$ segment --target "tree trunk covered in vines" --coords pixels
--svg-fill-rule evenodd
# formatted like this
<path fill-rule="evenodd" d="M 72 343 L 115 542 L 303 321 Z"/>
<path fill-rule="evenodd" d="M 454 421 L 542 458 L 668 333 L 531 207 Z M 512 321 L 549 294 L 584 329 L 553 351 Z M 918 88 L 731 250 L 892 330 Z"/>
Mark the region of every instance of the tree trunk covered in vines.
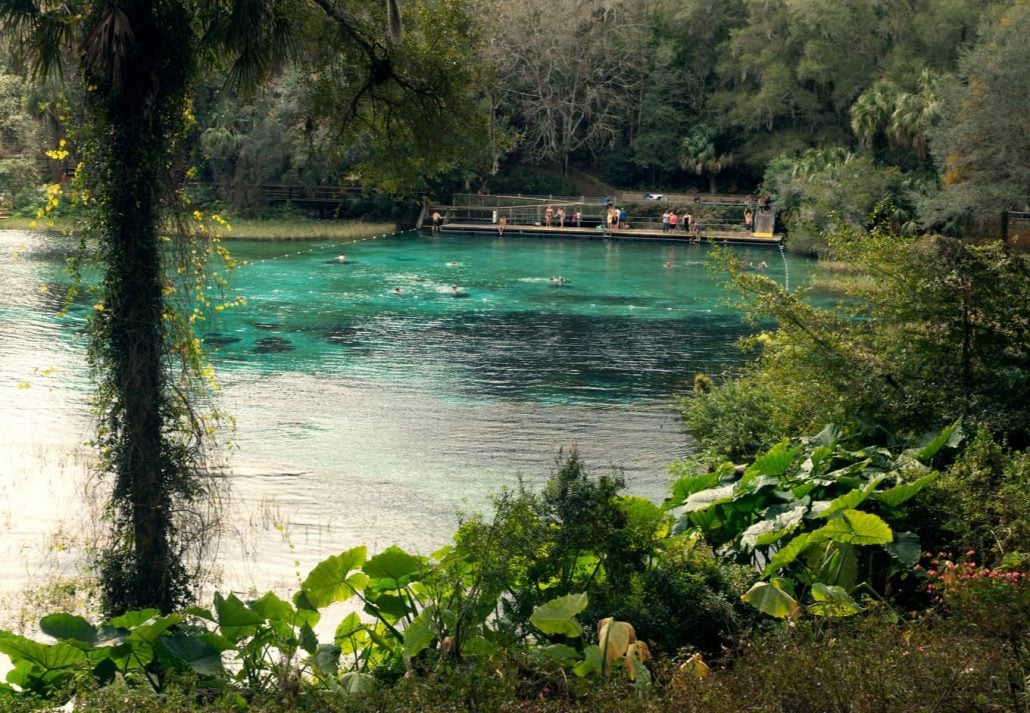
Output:
<path fill-rule="evenodd" d="M 164 302 L 161 239 L 163 180 L 174 135 L 181 126 L 183 105 L 190 73 L 188 10 L 176 2 L 128 1 L 113 6 L 94 6 L 93 34 L 101 44 L 105 33 L 116 38 L 98 46 L 86 43 L 98 53 L 84 58 L 86 80 L 95 88 L 87 94 L 93 117 L 94 180 L 100 209 L 102 253 L 107 272 L 104 279 L 104 308 L 94 348 L 106 429 L 102 430 L 104 468 L 115 477 L 109 513 L 114 524 L 114 538 L 101 563 L 105 610 L 111 613 L 150 606 L 167 612 L 183 602 L 189 591 L 173 516 L 175 500 L 190 497 L 193 476 L 175 441 L 175 406 L 169 397 L 164 321 Z"/>

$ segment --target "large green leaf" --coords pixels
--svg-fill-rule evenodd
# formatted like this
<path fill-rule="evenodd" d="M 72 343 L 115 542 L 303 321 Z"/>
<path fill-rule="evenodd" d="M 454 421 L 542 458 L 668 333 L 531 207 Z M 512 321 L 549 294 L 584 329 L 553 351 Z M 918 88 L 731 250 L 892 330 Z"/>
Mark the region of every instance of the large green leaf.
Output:
<path fill-rule="evenodd" d="M 423 610 L 403 632 L 403 649 L 405 654 L 413 657 L 426 648 L 436 639 L 437 635 L 427 611 Z"/>
<path fill-rule="evenodd" d="M 339 667 L 341 652 L 341 648 L 333 644 L 323 644 L 318 646 L 317 650 L 313 655 L 309 657 L 308 662 L 318 677 L 331 680 L 336 678 L 339 672 Z"/>
<path fill-rule="evenodd" d="M 704 510 L 716 504 L 732 501 L 736 494 L 736 484 L 730 484 L 713 488 L 697 492 L 689 496 L 684 505 L 685 512 L 691 512 Z"/>
<path fill-rule="evenodd" d="M 843 510 L 833 516 L 826 525 L 813 533 L 836 542 L 859 545 L 883 545 L 893 540 L 893 533 L 888 524 L 876 515 L 855 510 Z"/>
<path fill-rule="evenodd" d="M 808 608 L 810 612 L 819 616 L 834 617 L 844 617 L 851 616 L 861 611 L 861 609 L 844 588 L 818 582 L 812 585 L 811 595 L 814 601 Z"/>
<path fill-rule="evenodd" d="M 301 648 L 308 653 L 313 655 L 316 651 L 319 645 L 317 636 L 311 626 L 304 622 L 300 627 L 299 640 Z"/>
<path fill-rule="evenodd" d="M 921 448 L 914 452 L 907 451 L 921 462 L 928 463 L 944 446 L 956 447 L 960 444 L 964 437 L 964 433 L 961 426 L 961 422 L 959 421 L 945 428 L 938 434 L 934 437 L 930 438 Z"/>
<path fill-rule="evenodd" d="M 369 576 L 358 570 L 365 562 L 367 552 L 365 546 L 358 546 L 342 553 L 328 558 L 315 567 L 301 585 L 301 592 L 305 596 L 297 600 L 298 606 L 302 604 L 315 609 L 319 609 L 333 603 L 345 601 L 367 585 Z"/>
<path fill-rule="evenodd" d="M 98 638 L 96 628 L 82 617 L 65 613 L 59 613 L 43 617 L 40 621 L 40 628 L 43 633 L 66 643 L 77 642 L 88 645 L 90 647 L 96 646 Z"/>
<path fill-rule="evenodd" d="M 828 458 L 833 454 L 833 448 L 823 445 L 817 445 L 811 452 L 808 457 L 803 462 L 800 467 L 800 475 L 807 478 L 820 473 L 824 470 L 823 465 L 828 462 Z"/>
<path fill-rule="evenodd" d="M 809 439 L 809 443 L 816 445 L 820 447 L 824 447 L 832 449 L 836 444 L 840 436 L 840 430 L 835 424 L 827 424 L 817 435 Z"/>
<path fill-rule="evenodd" d="M 893 541 L 883 545 L 883 549 L 889 553 L 894 559 L 907 568 L 912 568 L 919 562 L 922 556 L 920 541 L 918 535 L 913 532 L 895 532 Z"/>
<path fill-rule="evenodd" d="M 423 558 L 408 553 L 396 546 L 392 546 L 365 562 L 362 570 L 373 580 L 372 587 L 380 588 L 399 589 L 418 577 L 424 565 Z"/>
<path fill-rule="evenodd" d="M 335 631 L 334 635 L 334 639 L 338 644 L 341 639 L 349 637 L 360 631 L 365 630 L 367 625 L 362 621 L 356 612 L 351 612 L 340 622 Z"/>
<path fill-rule="evenodd" d="M 132 630 L 130 634 L 130 639 L 140 640 L 152 645 L 157 641 L 157 639 L 169 629 L 183 621 L 183 615 L 176 613 L 172 613 L 155 619 Z"/>
<path fill-rule="evenodd" d="M 788 542 L 775 553 L 763 571 L 763 576 L 768 576 L 775 573 L 793 563 L 809 545 L 813 544 L 812 533 L 801 533 Z"/>
<path fill-rule="evenodd" d="M 49 645 L 40 643 L 20 636 L 11 635 L 0 637 L 0 652 L 9 656 L 14 664 L 23 661 L 30 663 L 46 671 L 62 670 L 71 668 L 85 663 L 87 659 L 86 653 L 80 649 L 64 643 L 58 643 Z"/>
<path fill-rule="evenodd" d="M 798 524 L 802 521 L 806 511 L 806 505 L 783 504 L 769 508 L 766 513 L 766 518 L 748 527 L 742 534 L 740 540 L 742 545 L 748 549 L 753 549 L 757 546 L 765 546 L 777 541 L 796 528 Z"/>
<path fill-rule="evenodd" d="M 588 603 L 587 593 L 576 593 L 557 598 L 535 608 L 530 618 L 530 622 L 543 633 L 551 635 L 558 634 L 574 637 L 582 635 L 582 627 L 575 621 L 574 617 L 585 609 Z"/>
<path fill-rule="evenodd" d="M 766 614 L 778 618 L 786 618 L 796 615 L 799 610 L 799 604 L 791 595 L 769 582 L 757 582 L 749 591 L 742 596 L 742 600 Z"/>
<path fill-rule="evenodd" d="M 259 599 L 250 604 L 250 609 L 260 617 L 271 622 L 281 622 L 293 625 L 295 619 L 294 615 L 295 611 L 292 605 L 280 598 L 272 592 L 268 592 Z"/>
<path fill-rule="evenodd" d="M 889 489 L 875 495 L 875 499 L 890 507 L 897 507 L 920 492 L 935 481 L 939 476 L 939 472 L 932 472 L 912 482 L 901 483 Z"/>
<path fill-rule="evenodd" d="M 373 598 L 370 598 L 363 610 L 372 616 L 376 617 L 393 624 L 405 616 L 416 612 L 409 612 L 409 600 L 403 596 L 388 594 L 379 594 Z"/>
<path fill-rule="evenodd" d="M 264 619 L 258 614 L 250 609 L 234 594 L 230 593 L 227 599 L 219 593 L 214 594 L 215 614 L 219 624 L 219 633 L 236 644 L 257 632 L 257 626 L 263 623 Z"/>
<path fill-rule="evenodd" d="M 338 626 L 334 635 L 334 643 L 339 646 L 343 654 L 350 654 L 363 649 L 371 642 L 368 625 L 360 620 L 356 612 L 351 612 Z"/>
<path fill-rule="evenodd" d="M 219 624 L 223 632 L 227 629 L 235 629 L 243 627 L 252 627 L 264 623 L 264 619 L 260 614 L 248 607 L 245 603 L 232 593 L 226 598 L 216 592 L 214 599 L 216 613 Z"/>
<path fill-rule="evenodd" d="M 176 635 L 166 635 L 161 638 L 160 642 L 166 650 L 190 667 L 194 672 L 207 676 L 218 676 L 222 674 L 223 670 L 220 650 L 196 636 Z"/>
<path fill-rule="evenodd" d="M 566 665 L 572 664 L 578 659 L 579 655 L 578 651 L 574 648 L 565 644 L 553 644 L 544 648 L 543 652 L 546 657 Z"/>
<path fill-rule="evenodd" d="M 143 624 L 160 615 L 160 611 L 154 607 L 146 609 L 127 612 L 110 620 L 110 625 L 127 629 L 132 629 Z"/>
<path fill-rule="evenodd" d="M 671 495 L 663 504 L 664 509 L 670 509 L 681 506 L 691 494 L 717 486 L 719 481 L 719 473 L 712 472 L 696 475 L 682 477 L 673 482 Z"/>
<path fill-rule="evenodd" d="M 590 645 L 584 648 L 584 659 L 572 669 L 577 676 L 584 677 L 594 674 L 601 674 L 604 670 L 604 664 L 602 652 L 600 647 L 596 645 Z"/>
<path fill-rule="evenodd" d="M 720 514 L 713 509 L 685 513 L 678 521 L 673 531 L 675 535 L 690 530 L 692 526 L 696 527 L 706 534 L 710 534 L 719 529 L 724 524 Z"/>
<path fill-rule="evenodd" d="M 350 695 L 363 695 L 367 694 L 373 690 L 376 684 L 376 679 L 371 675 L 359 672 L 351 672 L 343 674 L 339 679 L 340 688 L 346 693 Z"/>
<path fill-rule="evenodd" d="M 799 445 L 791 449 L 789 441 L 784 440 L 774 446 L 763 455 L 755 459 L 751 466 L 747 470 L 748 474 L 752 473 L 776 477 L 782 476 L 803 447 Z"/>
<path fill-rule="evenodd" d="M 880 473 L 874 476 L 863 488 L 852 490 L 830 501 L 828 505 L 818 513 L 818 517 L 827 518 L 840 511 L 854 509 L 868 498 L 878 486 L 885 476 L 884 474 Z"/>
<path fill-rule="evenodd" d="M 840 586 L 850 591 L 857 583 L 859 571 L 858 545 L 830 542 L 828 546 L 821 548 L 814 548 L 808 560 L 810 568 L 815 571 L 814 579 L 825 584 Z"/>

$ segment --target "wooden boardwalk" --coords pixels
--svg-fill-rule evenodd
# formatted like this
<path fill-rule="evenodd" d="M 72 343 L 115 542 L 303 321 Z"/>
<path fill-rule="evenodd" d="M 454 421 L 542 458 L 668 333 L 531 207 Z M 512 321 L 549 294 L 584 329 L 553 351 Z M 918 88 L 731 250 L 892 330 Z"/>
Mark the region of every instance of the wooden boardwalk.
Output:
<path fill-rule="evenodd" d="M 482 194 L 456 194 L 449 205 L 425 202 L 416 227 L 423 230 L 428 229 L 433 213 L 439 213 L 443 218 L 441 232 L 492 236 L 498 234 L 498 220 L 503 216 L 507 221 L 504 235 L 685 243 L 694 238 L 679 225 L 667 231 L 662 231 L 662 218 L 657 215 L 659 209 L 671 208 L 679 213 L 687 210 L 699 217 L 702 241 L 776 246 L 782 243 L 782 235 L 774 233 L 775 213 L 767 210 L 757 210 L 757 203 L 735 196 L 704 195 L 691 197 L 690 202 L 674 200 L 622 202 L 621 207 L 628 207 L 631 214 L 626 227 L 613 230 L 604 229 L 607 206 L 614 202 L 614 197 L 558 196 L 513 196 Z M 553 210 L 564 209 L 566 214 L 564 227 L 557 227 L 557 214 L 549 227 L 544 224 L 548 207 Z M 744 226 L 745 210 L 753 210 L 754 230 L 749 232 Z M 581 214 L 579 226 L 575 224 L 572 217 L 578 210 Z"/>
<path fill-rule="evenodd" d="M 504 236 L 511 236 L 549 238 L 560 237 L 585 239 L 685 243 L 692 241 L 692 236 L 678 227 L 676 231 L 664 232 L 660 229 L 632 227 L 608 231 L 595 226 L 569 226 L 565 227 L 509 224 L 505 227 Z M 703 230 L 701 237 L 703 242 L 765 245 L 778 246 L 782 240 L 782 235 L 758 236 L 741 231 L 719 230 Z M 495 224 L 467 222 L 446 222 L 441 227 L 441 233 L 479 235 L 494 237 L 498 235 L 498 228 Z M 423 225 L 423 232 L 430 230 L 427 225 Z"/>

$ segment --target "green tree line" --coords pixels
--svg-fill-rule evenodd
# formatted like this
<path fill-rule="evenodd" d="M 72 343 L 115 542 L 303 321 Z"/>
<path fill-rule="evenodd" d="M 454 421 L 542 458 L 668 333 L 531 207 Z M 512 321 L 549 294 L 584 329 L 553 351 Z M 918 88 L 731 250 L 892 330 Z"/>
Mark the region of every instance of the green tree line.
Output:
<path fill-rule="evenodd" d="M 334 5 L 307 5 L 289 24 L 305 33 L 291 35 L 288 64 L 251 49 L 272 74 L 263 91 L 241 93 L 223 80 L 242 71 L 217 60 L 200 72 L 193 107 L 196 176 L 208 190 L 197 197 L 242 209 L 257 207 L 257 187 L 264 183 L 370 186 L 405 195 L 456 190 L 575 192 L 565 177 L 574 166 L 621 188 L 771 193 L 802 250 L 832 213 L 860 223 L 878 204 L 889 204 L 893 221 L 905 232 L 991 230 L 1003 210 L 1028 207 L 1030 145 L 1021 126 L 1027 110 L 1028 12 L 1025 0 L 843 0 L 708 0 L 624 2 L 605 0 L 429 0 L 402 5 L 403 43 L 332 41 Z M 2 106 L 8 133 L 25 117 L 10 102 Z M 24 89 L 23 112 L 39 115 L 46 103 Z M 5 137 L 4 155 L 23 155 L 32 148 Z M 806 186 L 825 183 L 831 176 L 841 189 L 830 197 Z M 557 167 L 549 179 L 527 179 L 526 168 Z M 393 72 L 399 83 L 378 83 L 376 71 Z M 361 89 L 372 102 L 351 104 Z M 356 59 L 374 69 L 354 74 Z M 268 32 L 287 32 L 273 23 Z"/>

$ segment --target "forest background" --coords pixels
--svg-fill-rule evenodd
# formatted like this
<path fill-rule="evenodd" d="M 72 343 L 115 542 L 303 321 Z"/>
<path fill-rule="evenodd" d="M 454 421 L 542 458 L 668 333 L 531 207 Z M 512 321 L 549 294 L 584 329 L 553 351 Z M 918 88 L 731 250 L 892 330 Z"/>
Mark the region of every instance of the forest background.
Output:
<path fill-rule="evenodd" d="M 602 194 L 606 188 L 771 194 L 795 250 L 819 250 L 818 233 L 835 219 L 863 226 L 875 209 L 900 232 L 988 233 L 998 230 L 1002 211 L 1028 208 L 1030 153 L 1024 136 L 1030 89 L 1027 4 L 1010 0 L 727 0 L 616 2 L 609 0 L 441 0 L 412 6 L 407 29 L 420 34 L 419 50 L 405 59 L 428 70 L 454 126 L 417 136 L 374 115 L 344 121 L 357 77 L 339 70 L 346 51 L 328 41 L 296 41 L 292 51 L 301 61 L 282 65 L 259 93 L 241 92 L 225 83 L 232 66 L 212 61 L 190 107 L 195 147 L 191 188 L 196 205 L 242 216 L 263 212 L 259 187 L 270 184 L 375 188 L 386 192 L 353 199 L 346 214 L 402 215 L 406 200 L 429 194 L 445 199 L 453 191 L 575 195 Z M 34 212 L 46 168 L 38 159 L 66 136 L 69 106 L 55 84 L 26 82 L 9 56 L 0 75 L 0 185 L 8 211 Z M 406 101 L 397 111 L 418 112 Z"/>

